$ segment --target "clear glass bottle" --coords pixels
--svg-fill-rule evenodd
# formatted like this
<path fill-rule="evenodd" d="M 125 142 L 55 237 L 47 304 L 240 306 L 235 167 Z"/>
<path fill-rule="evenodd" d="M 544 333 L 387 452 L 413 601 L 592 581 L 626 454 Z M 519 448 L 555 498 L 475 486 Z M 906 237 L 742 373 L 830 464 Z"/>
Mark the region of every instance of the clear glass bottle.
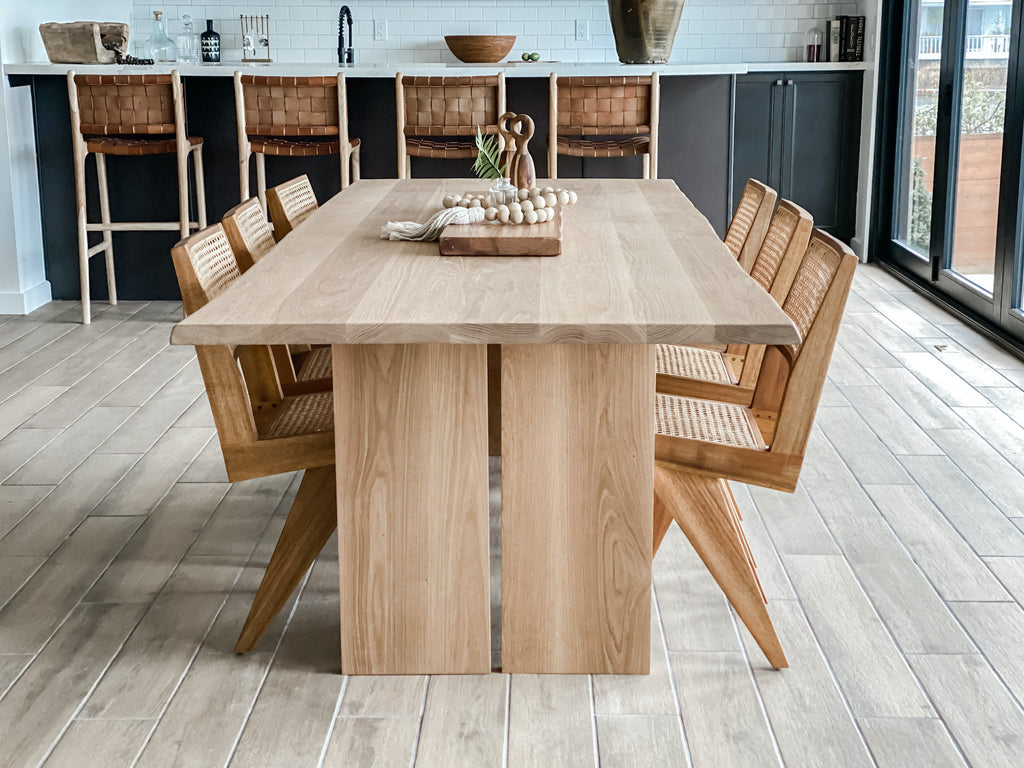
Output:
<path fill-rule="evenodd" d="M 806 61 L 810 63 L 818 62 L 822 60 L 822 37 L 821 33 L 816 27 L 807 32 L 806 37 Z"/>
<path fill-rule="evenodd" d="M 511 183 L 509 178 L 502 178 L 496 181 L 489 191 L 491 207 L 496 207 L 500 205 L 518 201 L 518 193 L 516 188 Z"/>
<path fill-rule="evenodd" d="M 144 57 L 152 59 L 156 62 L 177 62 L 177 47 L 174 41 L 167 35 L 162 11 L 154 11 L 153 33 L 147 42 L 144 51 Z"/>
<path fill-rule="evenodd" d="M 220 63 L 221 59 L 221 44 L 220 35 L 213 30 L 213 19 L 206 19 L 207 29 L 201 36 L 201 55 L 203 64 L 212 63 Z"/>
<path fill-rule="evenodd" d="M 177 37 L 178 60 L 184 64 L 198 65 L 200 61 L 200 43 L 198 34 L 194 31 L 193 20 L 189 14 L 182 14 L 183 33 Z"/>

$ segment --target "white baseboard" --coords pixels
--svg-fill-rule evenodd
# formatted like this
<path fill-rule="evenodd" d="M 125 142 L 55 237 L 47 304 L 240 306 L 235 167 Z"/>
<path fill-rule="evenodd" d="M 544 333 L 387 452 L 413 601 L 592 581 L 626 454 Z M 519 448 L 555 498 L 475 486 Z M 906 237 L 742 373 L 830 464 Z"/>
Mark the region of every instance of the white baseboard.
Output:
<path fill-rule="evenodd" d="M 0 292 L 0 314 L 7 314 L 20 315 L 27 314 L 51 301 L 52 297 L 50 282 L 42 281 L 33 287 L 21 292 Z"/>

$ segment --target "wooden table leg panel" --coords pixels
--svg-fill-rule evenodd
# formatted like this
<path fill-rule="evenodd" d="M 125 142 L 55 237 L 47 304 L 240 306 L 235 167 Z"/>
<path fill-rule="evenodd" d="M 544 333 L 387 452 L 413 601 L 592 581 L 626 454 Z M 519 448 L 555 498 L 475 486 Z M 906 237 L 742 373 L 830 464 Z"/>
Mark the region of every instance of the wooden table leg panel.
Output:
<path fill-rule="evenodd" d="M 502 671 L 516 673 L 602 673 L 645 674 L 649 673 L 651 568 L 653 525 L 654 348 L 643 345 L 504 345 L 502 351 Z"/>
<path fill-rule="evenodd" d="M 420 345 L 337 345 L 333 346 L 336 450 L 337 459 L 342 669 L 345 674 L 441 674 L 490 672 L 486 347 L 473 345 L 424 344 Z"/>

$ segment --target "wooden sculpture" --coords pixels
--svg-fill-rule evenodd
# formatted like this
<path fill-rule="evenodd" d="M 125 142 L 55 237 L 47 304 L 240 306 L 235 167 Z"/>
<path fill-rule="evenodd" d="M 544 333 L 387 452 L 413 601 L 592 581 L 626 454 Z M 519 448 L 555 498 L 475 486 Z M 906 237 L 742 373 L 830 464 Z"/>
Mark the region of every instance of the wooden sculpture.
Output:
<path fill-rule="evenodd" d="M 511 170 L 516 148 L 516 143 L 512 134 L 509 130 L 507 124 L 508 120 L 513 120 L 517 117 L 516 113 L 510 112 L 505 112 L 498 118 L 497 127 L 503 143 L 502 151 L 500 157 L 500 168 L 503 169 L 504 174 L 511 179 Z"/>
<path fill-rule="evenodd" d="M 519 114 L 510 121 L 509 130 L 515 142 L 515 152 L 508 171 L 512 184 L 518 189 L 533 189 L 536 185 L 536 175 L 534 162 L 527 148 L 527 144 L 534 134 L 535 126 L 532 118 L 524 114 Z"/>

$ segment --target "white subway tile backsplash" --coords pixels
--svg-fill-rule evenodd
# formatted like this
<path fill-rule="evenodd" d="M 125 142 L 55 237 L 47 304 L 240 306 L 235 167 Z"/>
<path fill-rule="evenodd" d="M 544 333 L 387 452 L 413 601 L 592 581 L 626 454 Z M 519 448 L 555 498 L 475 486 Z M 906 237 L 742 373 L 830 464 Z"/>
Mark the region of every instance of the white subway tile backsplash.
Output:
<path fill-rule="evenodd" d="M 353 43 L 359 63 L 404 64 L 456 61 L 443 41 L 444 34 L 513 34 L 518 36 L 510 57 L 516 59 L 522 50 L 538 51 L 544 60 L 600 62 L 617 60 L 606 0 L 373 0 L 365 5 L 350 3 L 354 17 Z M 837 15 L 861 13 L 862 2 L 821 2 L 817 0 L 686 0 L 671 60 L 677 63 L 799 61 L 803 57 L 806 32 L 815 26 L 823 30 L 824 21 Z M 152 10 L 163 10 L 170 34 L 181 33 L 181 14 L 192 14 L 197 32 L 205 30 L 205 18 L 213 18 L 215 30 L 221 33 L 224 61 L 241 59 L 240 15 L 269 13 L 272 51 L 276 61 L 326 63 L 336 60 L 339 0 L 250 0 L 240 4 L 235 0 L 204 0 L 202 4 L 178 0 L 171 6 L 148 1 L 133 4 L 132 38 L 138 53 L 152 32 Z M 373 40 L 373 21 L 388 21 L 388 41 Z M 575 40 L 575 23 L 581 18 L 589 22 L 589 41 Z"/>

